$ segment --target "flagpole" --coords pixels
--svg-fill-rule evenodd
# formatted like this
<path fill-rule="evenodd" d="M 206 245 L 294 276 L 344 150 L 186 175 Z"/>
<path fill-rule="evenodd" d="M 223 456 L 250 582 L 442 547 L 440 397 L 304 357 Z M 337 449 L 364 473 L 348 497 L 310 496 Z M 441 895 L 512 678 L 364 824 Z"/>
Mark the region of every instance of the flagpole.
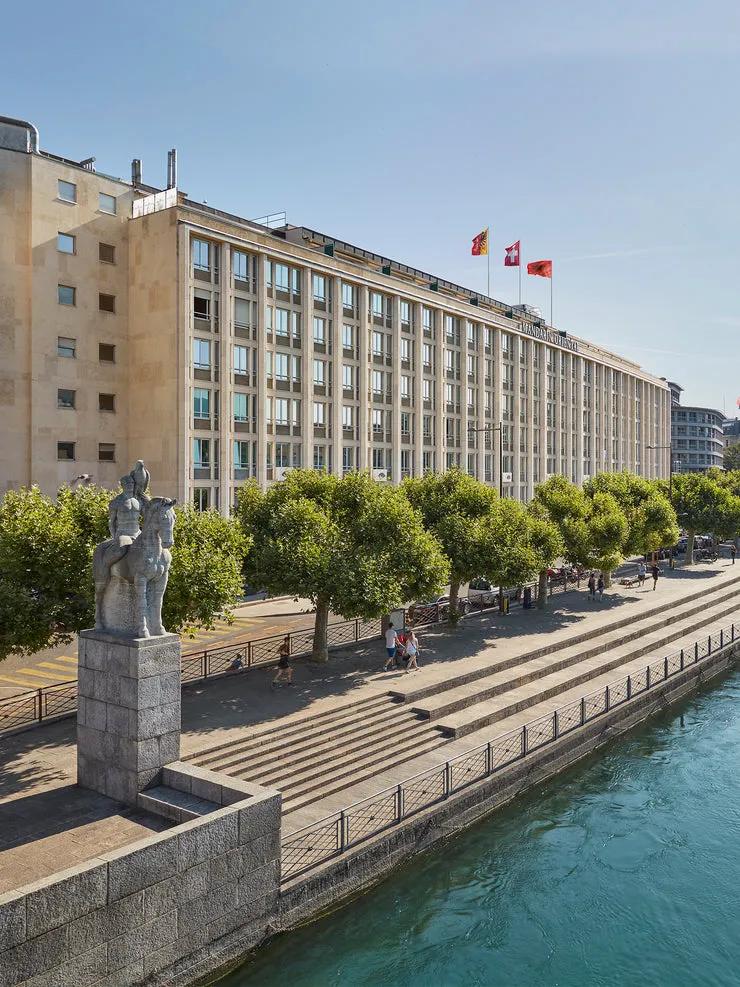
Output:
<path fill-rule="evenodd" d="M 550 291 L 550 326 L 553 327 L 553 282 L 552 269 L 551 271 L 550 282 L 551 286 Z"/>
<path fill-rule="evenodd" d="M 519 287 L 519 305 L 521 306 L 522 302 L 521 285 L 522 287 L 521 268 L 522 270 L 521 253 L 521 242 L 520 240 L 518 255 L 518 259 L 519 263 L 518 265 Z"/>
<path fill-rule="evenodd" d="M 490 271 L 490 257 L 491 253 L 490 248 L 490 226 L 486 231 L 487 257 L 487 294 L 490 299 L 491 296 Z"/>

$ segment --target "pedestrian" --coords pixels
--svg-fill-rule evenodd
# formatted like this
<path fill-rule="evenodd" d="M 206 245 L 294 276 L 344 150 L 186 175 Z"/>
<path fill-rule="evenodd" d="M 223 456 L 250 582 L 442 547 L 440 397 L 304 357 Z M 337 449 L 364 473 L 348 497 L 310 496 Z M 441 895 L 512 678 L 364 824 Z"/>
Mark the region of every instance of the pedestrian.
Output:
<path fill-rule="evenodd" d="M 644 561 L 640 561 L 638 565 L 638 582 L 641 587 L 643 586 L 646 578 L 646 566 Z"/>
<path fill-rule="evenodd" d="M 597 587 L 600 599 L 602 600 L 605 587 L 605 583 L 604 579 L 603 574 L 600 574 L 598 580 Z"/>
<path fill-rule="evenodd" d="M 406 641 L 406 652 L 408 657 L 408 661 L 406 669 L 407 674 L 412 668 L 418 671 L 418 666 L 417 662 L 419 650 L 419 643 L 414 631 L 411 628 Z"/>
<path fill-rule="evenodd" d="M 285 684 L 292 687 L 292 678 L 293 670 L 290 665 L 290 647 L 289 636 L 286 635 L 279 648 L 278 654 L 279 658 L 278 663 L 278 670 L 270 686 L 275 687 L 279 684 Z"/>
<path fill-rule="evenodd" d="M 387 659 L 384 666 L 384 671 L 389 670 L 393 665 L 395 661 L 398 636 L 396 631 L 392 622 L 390 622 L 385 633 L 385 638 L 387 654 Z"/>
<path fill-rule="evenodd" d="M 596 586 L 596 578 L 594 572 L 592 571 L 589 576 L 588 583 L 588 598 L 595 600 Z"/>
<path fill-rule="evenodd" d="M 653 580 L 653 591 L 657 590 L 656 589 L 658 580 L 660 573 L 657 563 L 653 563 L 651 569 L 651 573 Z"/>
<path fill-rule="evenodd" d="M 737 548 L 734 542 L 733 542 L 730 550 L 732 562 L 733 566 L 735 563 L 737 551 Z"/>

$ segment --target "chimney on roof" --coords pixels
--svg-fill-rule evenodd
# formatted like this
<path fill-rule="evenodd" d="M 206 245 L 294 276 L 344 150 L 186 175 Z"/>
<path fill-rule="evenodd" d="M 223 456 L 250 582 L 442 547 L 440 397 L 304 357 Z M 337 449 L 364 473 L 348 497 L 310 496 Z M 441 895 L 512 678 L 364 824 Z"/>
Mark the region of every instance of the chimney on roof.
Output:
<path fill-rule="evenodd" d="M 136 158 L 132 160 L 131 167 L 131 180 L 133 185 L 140 185 L 142 182 L 142 164 L 141 159 Z"/>
<path fill-rule="evenodd" d="M 168 151 L 167 176 L 167 188 L 176 188 L 177 184 L 177 152 L 175 148 Z"/>

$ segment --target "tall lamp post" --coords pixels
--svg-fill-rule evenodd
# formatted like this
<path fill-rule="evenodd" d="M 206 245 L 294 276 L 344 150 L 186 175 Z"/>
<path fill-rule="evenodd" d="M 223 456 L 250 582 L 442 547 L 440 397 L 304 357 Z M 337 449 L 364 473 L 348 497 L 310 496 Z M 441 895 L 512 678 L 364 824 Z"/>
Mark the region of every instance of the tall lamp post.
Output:
<path fill-rule="evenodd" d="M 501 498 L 503 498 L 503 436 L 502 432 L 503 428 L 503 422 L 499 422 L 499 424 L 480 427 L 478 428 L 468 424 L 468 432 L 476 433 L 483 432 L 499 431 L 499 493 Z"/>

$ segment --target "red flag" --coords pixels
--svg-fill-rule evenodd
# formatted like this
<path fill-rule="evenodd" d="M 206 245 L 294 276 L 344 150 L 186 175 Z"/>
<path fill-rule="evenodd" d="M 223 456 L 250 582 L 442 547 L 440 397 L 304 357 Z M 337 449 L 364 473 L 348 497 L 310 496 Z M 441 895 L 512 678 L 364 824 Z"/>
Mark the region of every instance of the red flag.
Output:
<path fill-rule="evenodd" d="M 486 229 L 474 237 L 472 243 L 471 254 L 475 256 L 488 255 L 488 227 Z"/>
<path fill-rule="evenodd" d="M 504 262 L 504 266 L 511 267 L 520 267 L 520 241 L 517 241 L 506 249 Z"/>
<path fill-rule="evenodd" d="M 533 262 L 527 264 L 527 273 L 530 275 L 535 275 L 547 278 L 552 278 L 552 260 L 541 260 Z"/>

